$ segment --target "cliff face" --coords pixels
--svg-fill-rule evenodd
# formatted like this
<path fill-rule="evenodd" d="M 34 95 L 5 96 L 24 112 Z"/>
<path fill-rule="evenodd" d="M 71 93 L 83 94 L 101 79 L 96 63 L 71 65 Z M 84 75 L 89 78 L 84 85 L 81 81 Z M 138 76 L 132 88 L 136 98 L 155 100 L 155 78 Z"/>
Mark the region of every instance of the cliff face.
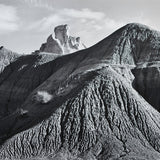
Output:
<path fill-rule="evenodd" d="M 46 43 L 42 44 L 41 48 L 40 49 L 41 53 L 42 52 L 54 53 L 63 54 L 63 50 L 58 40 L 54 39 L 51 34 L 48 38 Z"/>
<path fill-rule="evenodd" d="M 70 53 L 83 49 L 87 48 L 81 43 L 80 38 L 81 37 L 73 37 L 69 35 L 69 27 L 66 25 L 59 25 L 61 26 L 57 26 L 54 30 L 54 34 L 50 35 L 48 38 L 46 43 L 42 44 L 41 49 L 40 47 L 40 52 L 45 52 L 61 54 L 66 54 Z"/>
<path fill-rule="evenodd" d="M 92 159 L 102 160 L 117 159 L 122 160 L 134 159 L 138 160 L 143 159 L 154 160 L 160 159 L 160 144 L 159 140 L 160 136 L 160 113 L 154 109 L 158 104 L 159 69 L 151 70 L 158 66 L 159 57 L 158 50 L 160 46 L 158 44 L 160 37 L 158 32 L 150 30 L 148 27 L 137 24 L 130 24 L 123 27 L 102 41 L 92 47 L 72 54 L 60 56 L 53 54 L 40 54 L 24 56 L 19 58 L 4 69 L 3 73 L 0 76 L 0 113 L 1 117 L 0 122 L 0 141 L 1 145 L 0 152 L 0 158 L 21 159 L 65 159 Z M 65 42 L 68 38 L 57 34 L 56 37 Z M 155 96 L 147 97 L 152 90 Z M 151 78 L 154 85 L 149 85 Z M 153 104 L 150 101 L 158 103 Z"/>
<path fill-rule="evenodd" d="M 132 71 L 135 76 L 134 85 L 135 89 L 155 108 L 159 111 L 160 111 L 160 100 L 159 96 L 160 86 L 160 69 L 159 65 L 155 65 L 157 66 L 153 66 L 144 68 L 137 68 Z"/>

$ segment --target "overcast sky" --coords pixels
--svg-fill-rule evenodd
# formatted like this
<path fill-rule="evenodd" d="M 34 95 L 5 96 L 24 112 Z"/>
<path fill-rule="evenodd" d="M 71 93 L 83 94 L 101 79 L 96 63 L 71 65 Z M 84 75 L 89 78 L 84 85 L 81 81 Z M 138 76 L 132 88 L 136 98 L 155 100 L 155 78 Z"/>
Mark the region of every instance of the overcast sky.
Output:
<path fill-rule="evenodd" d="M 80 36 L 82 41 L 86 46 L 90 46 L 94 44 L 107 36 L 120 27 L 128 23 L 135 22 L 145 24 L 157 30 L 160 30 L 160 0 L 0 0 L 0 46 L 4 46 L 7 48 L 20 53 L 29 53 L 39 48 L 41 44 L 45 42 L 47 37 L 52 33 L 55 26 L 62 24 L 68 24 L 70 27 L 70 34 L 76 36 Z"/>

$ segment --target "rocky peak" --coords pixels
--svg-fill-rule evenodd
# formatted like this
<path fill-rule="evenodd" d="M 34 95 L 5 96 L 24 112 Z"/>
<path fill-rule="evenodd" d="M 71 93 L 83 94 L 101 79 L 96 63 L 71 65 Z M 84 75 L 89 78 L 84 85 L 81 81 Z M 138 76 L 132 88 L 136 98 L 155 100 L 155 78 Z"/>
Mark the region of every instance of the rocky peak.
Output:
<path fill-rule="evenodd" d="M 55 27 L 54 32 L 55 34 L 55 38 L 59 40 L 62 45 L 67 43 L 67 39 L 68 40 L 70 36 L 69 35 L 69 29 L 68 25 L 62 25 Z"/>
<path fill-rule="evenodd" d="M 74 37 L 70 36 L 69 32 L 69 28 L 67 24 L 63 25 L 60 25 L 56 27 L 55 26 L 54 33 L 55 34 L 51 34 L 48 38 L 46 43 L 42 44 L 41 49 L 40 47 L 40 52 L 47 52 L 61 54 L 66 54 L 74 52 L 79 50 L 84 49 L 86 48 L 84 44 L 81 43 L 80 38 L 81 37 Z"/>

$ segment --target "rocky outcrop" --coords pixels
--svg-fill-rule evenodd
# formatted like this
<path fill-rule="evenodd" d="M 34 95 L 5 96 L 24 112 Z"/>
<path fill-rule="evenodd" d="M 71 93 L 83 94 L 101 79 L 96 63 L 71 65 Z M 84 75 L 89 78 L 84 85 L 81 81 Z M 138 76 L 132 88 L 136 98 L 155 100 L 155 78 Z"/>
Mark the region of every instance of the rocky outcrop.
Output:
<path fill-rule="evenodd" d="M 137 24 L 128 24 L 94 46 L 90 48 L 68 55 L 58 56 L 54 54 L 34 54 L 21 57 L 6 67 L 0 77 L 0 113 L 1 117 L 0 122 L 0 158 L 19 159 L 59 159 L 102 160 L 110 160 L 114 159 L 121 160 L 136 159 L 155 160 L 160 159 L 160 113 L 153 108 L 147 101 L 147 93 L 152 90 L 145 90 L 146 95 L 140 95 L 145 77 L 147 77 L 147 85 L 145 84 L 144 88 L 149 85 L 152 77 L 156 79 L 153 83 L 157 84 L 159 74 L 157 73 L 158 69 L 149 74 L 144 71 L 152 63 L 158 66 L 159 57 L 158 53 L 159 45 L 159 33 L 151 30 L 145 26 Z M 67 36 L 61 36 L 68 35 L 67 30 L 62 34 L 57 34 L 56 37 L 61 41 L 66 42 Z"/>
<path fill-rule="evenodd" d="M 63 54 L 63 50 L 58 40 L 54 39 L 51 34 L 48 38 L 46 43 L 42 44 L 41 48 L 40 49 L 41 52 L 45 52 L 54 53 Z"/>
<path fill-rule="evenodd" d="M 55 37 L 53 34 L 49 36 L 46 43 L 42 44 L 41 49 L 40 47 L 40 52 L 45 52 L 61 54 L 66 54 L 70 53 L 83 49 L 87 48 L 81 43 L 80 38 L 81 37 L 73 37 L 69 35 L 69 27 L 66 25 L 60 25 L 55 28 L 54 31 Z"/>
<path fill-rule="evenodd" d="M 7 66 L 17 58 L 21 56 L 21 55 L 11 51 L 2 46 L 0 48 L 0 73 L 3 71 L 6 66 Z"/>

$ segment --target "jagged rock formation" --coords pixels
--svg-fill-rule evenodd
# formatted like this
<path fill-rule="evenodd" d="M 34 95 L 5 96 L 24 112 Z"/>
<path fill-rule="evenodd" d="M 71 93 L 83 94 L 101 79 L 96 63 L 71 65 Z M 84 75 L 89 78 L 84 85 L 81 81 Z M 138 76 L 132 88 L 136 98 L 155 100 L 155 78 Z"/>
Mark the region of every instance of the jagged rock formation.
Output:
<path fill-rule="evenodd" d="M 11 51 L 7 49 L 2 46 L 0 48 L 0 74 L 4 69 L 4 68 L 12 62 L 17 58 L 21 56 L 21 55 Z"/>
<path fill-rule="evenodd" d="M 158 69 L 159 61 L 159 43 L 160 36 L 159 32 L 153 31 L 147 27 L 139 24 L 128 24 L 94 46 L 90 48 L 71 54 L 58 57 L 53 54 L 38 54 L 21 57 L 6 68 L 0 76 L 0 141 L 1 145 L 0 150 L 0 158 L 19 159 L 55 159 L 104 160 L 111 160 L 115 159 L 120 160 L 125 160 L 134 159 L 139 160 L 143 159 L 148 160 L 160 159 L 160 113 L 153 108 L 156 104 L 151 106 L 147 101 L 153 98 L 148 99 L 147 96 L 151 90 L 146 89 L 151 78 L 155 79 L 153 84 L 159 86 L 158 75 L 158 70 L 149 74 L 144 73 L 149 71 L 148 66 L 152 63 L 151 69 L 156 66 Z M 147 77 L 143 91 L 140 87 L 145 78 L 142 77 Z M 151 87 L 154 92 L 159 93 L 155 86 Z M 139 93 L 144 93 L 141 97 Z"/>
<path fill-rule="evenodd" d="M 87 48 L 81 43 L 80 38 L 81 37 L 73 37 L 69 35 L 69 27 L 66 25 L 59 25 L 61 26 L 57 26 L 54 30 L 55 36 L 55 38 L 53 34 L 49 36 L 46 43 L 42 44 L 41 49 L 40 47 L 40 52 L 45 52 L 61 54 L 66 54 L 70 53 L 83 49 Z"/>
<path fill-rule="evenodd" d="M 46 43 L 42 44 L 41 48 L 40 49 L 41 52 L 45 52 L 54 53 L 63 54 L 63 50 L 58 40 L 54 39 L 51 34 L 48 38 Z"/>

